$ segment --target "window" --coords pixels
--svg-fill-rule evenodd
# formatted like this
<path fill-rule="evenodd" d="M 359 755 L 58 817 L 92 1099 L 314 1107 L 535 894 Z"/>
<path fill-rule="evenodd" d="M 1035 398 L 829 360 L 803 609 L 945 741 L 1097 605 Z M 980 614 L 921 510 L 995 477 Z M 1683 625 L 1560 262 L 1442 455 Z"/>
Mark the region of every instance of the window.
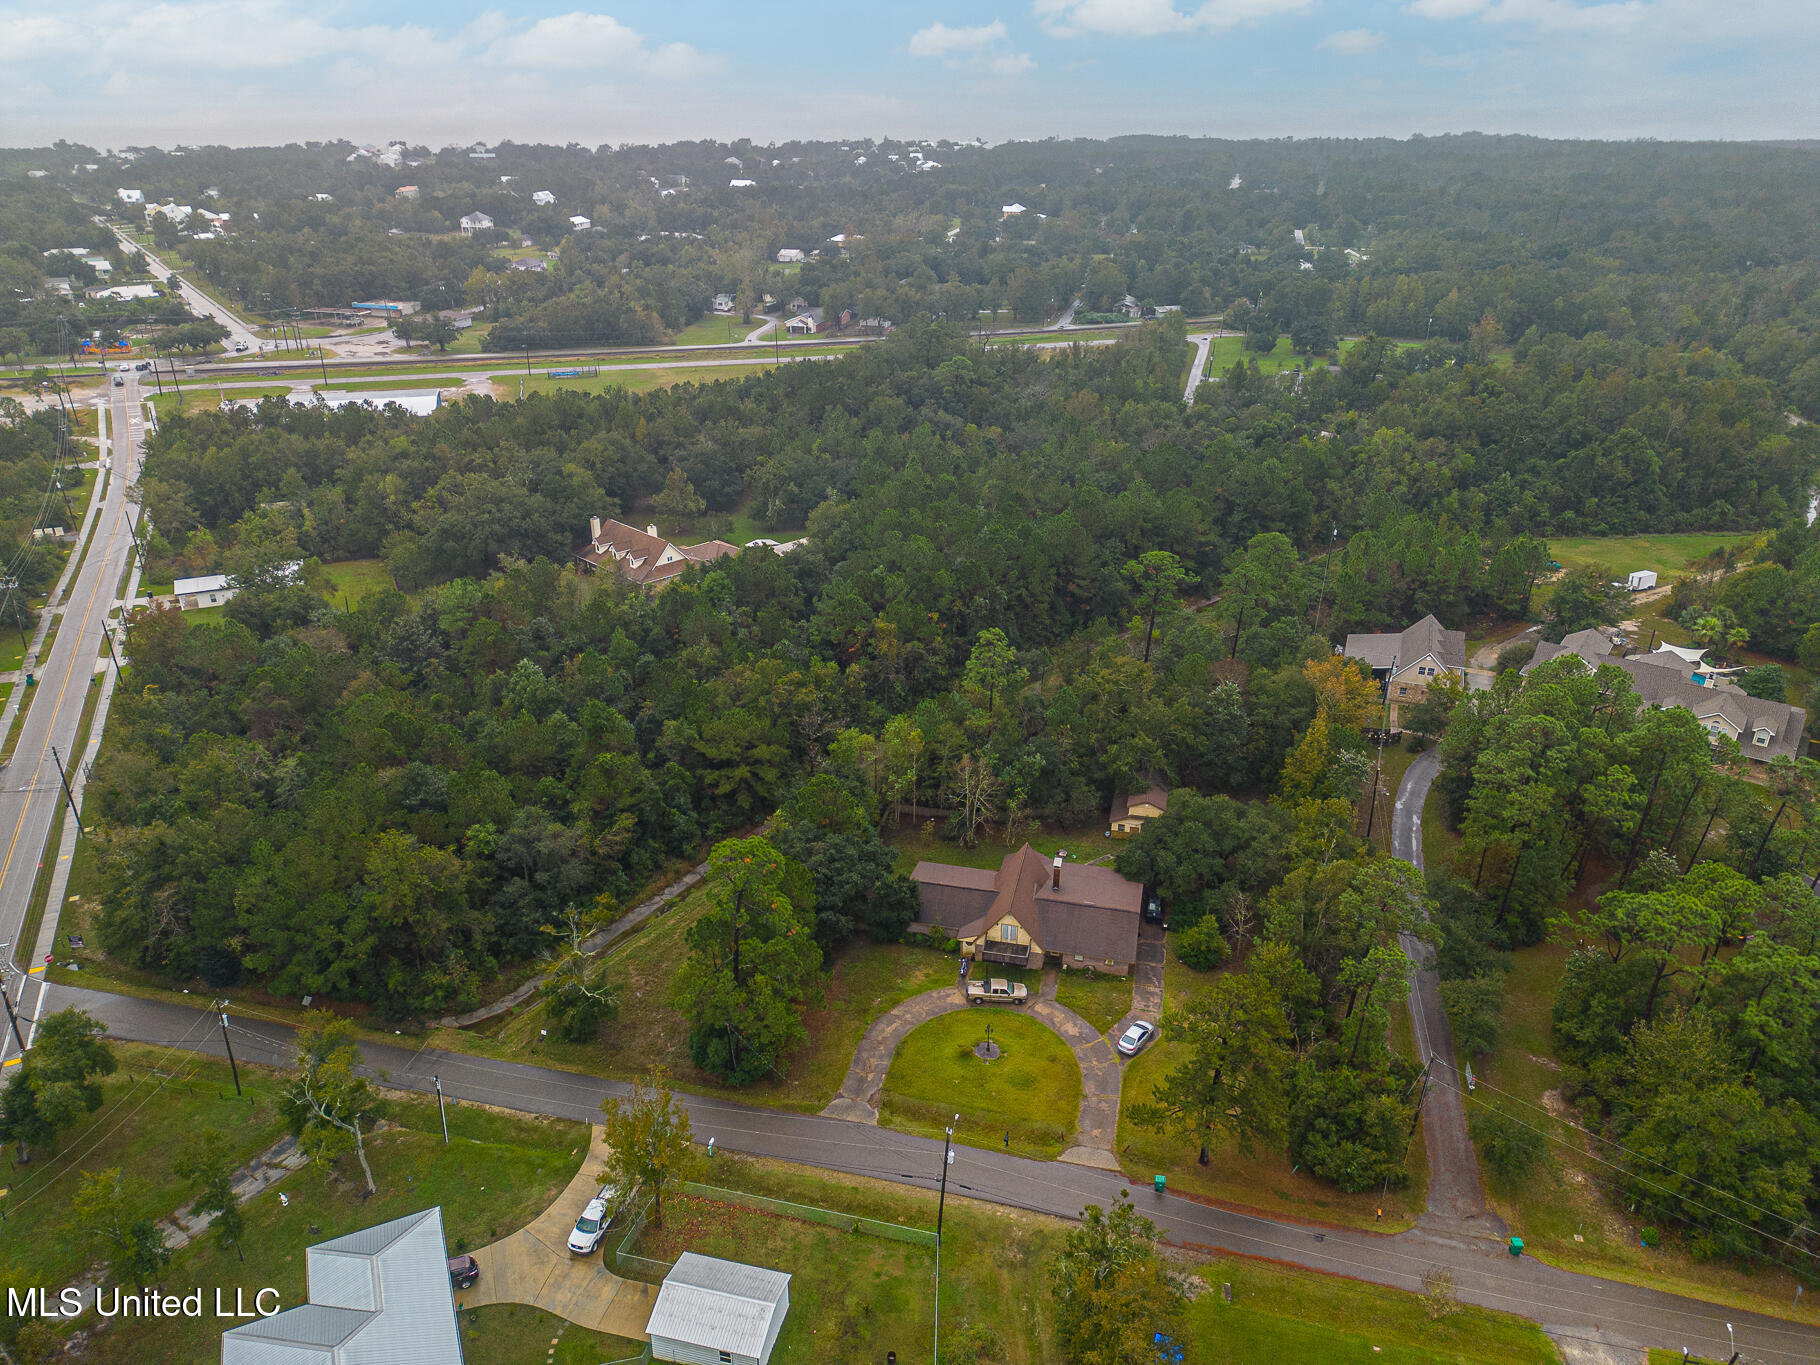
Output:
<path fill-rule="evenodd" d="M 725 1365 L 731 1365 L 733 1357 L 730 1352 L 721 1349 L 718 1353 L 718 1359 Z"/>
<path fill-rule="evenodd" d="M 1767 729 L 1759 728 L 1754 734 L 1753 741 L 1756 745 L 1763 746 L 1768 746 L 1770 739 L 1770 733 Z"/>
<path fill-rule="evenodd" d="M 1018 942 L 1018 931 L 1016 926 L 1011 924 L 1002 924 L 999 929 L 1001 940 L 1005 942 Z"/>
<path fill-rule="evenodd" d="M 1398 691 L 1399 695 L 1407 695 L 1407 686 L 1399 685 Z"/>

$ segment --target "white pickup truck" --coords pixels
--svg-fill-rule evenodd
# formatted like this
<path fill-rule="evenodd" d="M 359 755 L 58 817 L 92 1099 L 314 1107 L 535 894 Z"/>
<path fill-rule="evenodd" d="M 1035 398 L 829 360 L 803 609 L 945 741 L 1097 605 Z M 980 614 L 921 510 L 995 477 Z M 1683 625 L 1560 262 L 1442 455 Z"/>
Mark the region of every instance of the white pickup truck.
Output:
<path fill-rule="evenodd" d="M 1028 988 L 1022 983 L 1012 983 L 1000 977 L 987 980 L 970 979 L 967 984 L 967 997 L 969 1005 L 978 1005 L 988 1003 L 1006 1003 L 1018 1005 L 1025 1003 L 1028 997 Z"/>

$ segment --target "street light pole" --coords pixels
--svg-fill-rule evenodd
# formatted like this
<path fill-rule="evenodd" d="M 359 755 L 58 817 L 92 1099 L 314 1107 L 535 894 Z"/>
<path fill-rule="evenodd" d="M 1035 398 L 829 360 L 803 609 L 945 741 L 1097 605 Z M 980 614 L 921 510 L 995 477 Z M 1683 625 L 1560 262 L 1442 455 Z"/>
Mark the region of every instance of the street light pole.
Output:
<path fill-rule="evenodd" d="M 0 945 L 0 989 L 0 1001 L 4 1006 L 12 1032 L 22 1059 L 26 1051 L 26 1044 L 20 1032 L 17 1016 L 10 998 L 6 995 L 4 984 L 16 972 L 10 960 L 11 944 Z"/>
<path fill-rule="evenodd" d="M 439 1112 L 445 1145 L 449 1145 L 449 1137 L 444 1100 L 444 1093 L 440 1083 L 439 1075 L 433 1077 L 438 1098 Z M 713 1144 L 710 1140 L 710 1149 Z"/>

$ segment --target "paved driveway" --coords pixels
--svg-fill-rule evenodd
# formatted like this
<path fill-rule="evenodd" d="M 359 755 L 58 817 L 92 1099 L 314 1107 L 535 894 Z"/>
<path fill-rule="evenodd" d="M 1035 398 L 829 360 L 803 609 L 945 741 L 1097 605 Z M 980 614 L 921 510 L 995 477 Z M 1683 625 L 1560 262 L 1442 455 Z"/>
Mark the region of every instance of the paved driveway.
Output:
<path fill-rule="evenodd" d="M 590 1149 L 575 1177 L 545 1212 L 520 1231 L 473 1252 L 481 1268 L 479 1281 L 455 1295 L 458 1309 L 498 1303 L 521 1303 L 540 1307 L 585 1328 L 638 1340 L 648 1339 L 646 1327 L 659 1287 L 621 1278 L 610 1270 L 610 1257 L 624 1233 L 619 1228 L 609 1232 L 601 1250 L 583 1258 L 567 1251 L 566 1241 L 577 1217 L 597 1191 L 606 1153 L 601 1126 L 591 1127 Z"/>

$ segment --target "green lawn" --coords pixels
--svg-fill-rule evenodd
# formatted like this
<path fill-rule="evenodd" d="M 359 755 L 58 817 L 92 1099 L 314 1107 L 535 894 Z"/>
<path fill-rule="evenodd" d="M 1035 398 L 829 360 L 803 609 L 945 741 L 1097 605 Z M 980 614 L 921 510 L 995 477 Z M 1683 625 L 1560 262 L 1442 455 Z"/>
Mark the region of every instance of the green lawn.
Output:
<path fill-rule="evenodd" d="M 1266 1360 L 1311 1365 L 1450 1365 L 1471 1360 L 1476 1365 L 1554 1365 L 1560 1359 L 1556 1347 L 1533 1322 L 1470 1306 L 1441 1321 L 1431 1320 L 1417 1295 L 1397 1290 L 1235 1257 L 1218 1256 L 1196 1271 L 1214 1290 L 1197 1298 L 1187 1313 L 1188 1365 L 1255 1365 Z M 1234 1302 L 1226 1304 L 1218 1288 L 1229 1282 Z"/>
<path fill-rule="evenodd" d="M 741 315 L 718 315 L 710 314 L 685 327 L 673 336 L 672 344 L 680 346 L 726 344 L 742 342 L 746 336 L 766 322 L 766 317 L 755 315 L 750 322 L 742 320 Z"/>
<path fill-rule="evenodd" d="M 407 390 L 460 387 L 464 381 L 461 376 L 443 374 L 439 375 L 412 375 L 391 380 L 343 382 L 335 381 L 325 384 L 319 381 L 311 385 L 312 392 L 320 392 L 326 389 L 351 392 L 368 392 L 400 389 Z"/>
<path fill-rule="evenodd" d="M 1248 365 L 1255 358 L 1261 373 L 1273 374 L 1285 369 L 1293 369 L 1298 363 L 1309 364 L 1323 363 L 1323 358 L 1305 362 L 1297 356 L 1287 337 L 1279 338 L 1273 350 L 1265 355 L 1245 349 L 1243 336 L 1216 336 L 1210 347 L 1208 366 L 1205 377 L 1218 378 L 1235 363 L 1242 361 Z"/>
<path fill-rule="evenodd" d="M 449 1109 L 451 1145 L 443 1145 L 434 1100 L 392 1099 L 386 1113 L 398 1127 L 375 1136 L 368 1148 L 378 1193 L 365 1201 L 357 1164 L 350 1156 L 333 1169 L 313 1165 L 286 1178 L 279 1188 L 289 1197 L 287 1208 L 272 1189 L 246 1203 L 245 1263 L 205 1238 L 178 1253 L 162 1277 L 170 1285 L 255 1285 L 276 1287 L 286 1308 L 306 1299 L 304 1250 L 307 1246 L 439 1204 L 450 1254 L 480 1247 L 514 1231 L 548 1206 L 578 1169 L 588 1141 L 585 1125 L 560 1120 L 531 1118 L 457 1104 Z M 195 1361 L 217 1358 L 222 1323 L 209 1318 L 147 1320 L 134 1326 L 135 1360 Z"/>
<path fill-rule="evenodd" d="M 171 1160 L 193 1133 L 211 1127 L 225 1135 L 238 1159 L 247 1160 L 281 1136 L 284 1126 L 277 1107 L 278 1082 L 263 1068 L 242 1067 L 243 1099 L 235 1099 L 227 1062 L 133 1044 L 117 1044 L 120 1069 L 103 1083 L 104 1106 L 63 1136 L 54 1149 L 34 1151 L 34 1161 L 0 1176 L 8 1188 L 0 1204 L 5 1214 L 7 1257 L 45 1283 L 65 1283 L 89 1264 L 89 1254 L 70 1222 L 69 1207 L 81 1172 L 120 1167 L 134 1196 L 130 1206 L 134 1217 L 161 1218 L 173 1213 L 185 1200 L 183 1183 L 170 1172 Z"/>
<path fill-rule="evenodd" d="M 495 1304 L 460 1312 L 459 1317 L 466 1365 L 594 1365 L 639 1357 L 647 1343 L 585 1329 L 543 1310 L 525 1304 Z"/>
<path fill-rule="evenodd" d="M 688 1200 L 663 1231 L 642 1237 L 638 1251 L 667 1259 L 686 1249 L 763 1265 L 791 1273 L 791 1309 L 772 1359 L 775 1365 L 809 1365 L 882 1360 L 893 1349 L 902 1363 L 931 1359 L 933 1250 L 705 1200 Z M 1000 1340 L 1006 1365 L 1045 1365 L 1055 1359 L 1046 1275 L 1066 1228 L 1061 1221 L 959 1199 L 951 1190 L 945 1208 L 941 1284 L 943 1341 L 950 1344 L 970 1323 L 990 1327 Z M 731 1156 L 718 1158 L 703 1177 L 715 1184 L 930 1230 L 935 1226 L 937 1196 L 856 1176 L 823 1174 L 778 1162 Z"/>
<path fill-rule="evenodd" d="M 1760 540 L 1762 533 L 1713 532 L 1646 536 L 1583 537 L 1548 538 L 1551 555 L 1568 570 L 1590 564 L 1601 564 L 1621 580 L 1636 570 L 1656 570 L 1664 584 L 1691 573 L 1698 562 L 1729 547 L 1740 554 Z"/>
<path fill-rule="evenodd" d="M 1101 974 L 1084 970 L 1063 970 L 1059 976 L 1057 1002 L 1078 1014 L 1102 1033 L 1106 1032 L 1133 1007 L 1134 982 L 1132 978 Z"/>
<path fill-rule="evenodd" d="M 1078 1119 L 1081 1090 L 1079 1067 L 1066 1043 L 1041 1022 L 1012 1009 L 967 1009 L 933 1019 L 911 1032 L 901 1043 L 886 1079 L 880 1111 L 880 1124 L 911 1132 L 938 1136 L 958 1111 L 957 1139 L 977 1147 L 1008 1148 L 1023 1155 L 1052 1158 L 1065 1151 Z M 990 1063 L 971 1051 L 983 1039 L 988 1025 L 1003 1054 Z"/>
<path fill-rule="evenodd" d="M 392 577 L 381 559 L 354 559 L 323 564 L 323 570 L 328 583 L 327 597 L 332 604 L 350 609 L 372 593 L 393 586 Z"/>
<path fill-rule="evenodd" d="M 774 363 L 767 359 L 749 363 L 725 365 L 683 365 L 644 369 L 604 369 L 600 375 L 566 379 L 553 379 L 545 375 L 534 375 L 525 385 L 527 393 L 551 393 L 561 390 L 601 393 L 610 388 L 623 388 L 637 393 L 684 383 L 704 384 L 727 379 L 737 379 L 760 373 L 774 367 Z M 494 382 L 502 391 L 516 388 L 511 376 L 502 374 Z"/>

